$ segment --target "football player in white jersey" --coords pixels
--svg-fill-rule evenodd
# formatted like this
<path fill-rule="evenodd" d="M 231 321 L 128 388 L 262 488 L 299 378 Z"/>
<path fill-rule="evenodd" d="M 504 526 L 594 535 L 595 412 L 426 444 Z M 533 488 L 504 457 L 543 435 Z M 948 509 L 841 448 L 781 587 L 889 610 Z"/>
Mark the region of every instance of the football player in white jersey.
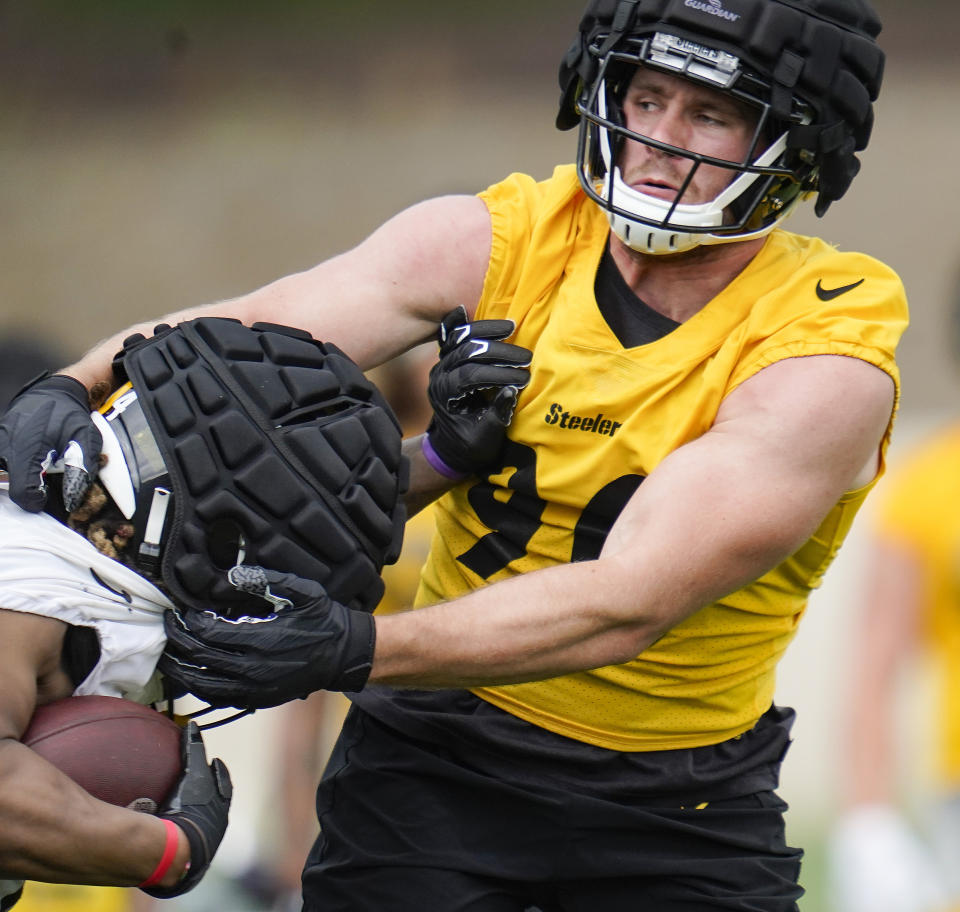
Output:
<path fill-rule="evenodd" d="M 23 512 L 9 500 L 5 475 L 0 475 L 0 910 L 12 908 L 26 880 L 125 886 L 143 885 L 157 895 L 176 895 L 200 881 L 226 829 L 232 787 L 227 769 L 218 759 L 207 765 L 198 727 L 190 721 L 182 734 L 188 765 L 175 791 L 176 796 L 195 795 L 174 813 L 147 814 L 98 801 L 20 741 L 35 708 L 70 695 L 101 694 L 150 704 L 164 696 L 155 666 L 164 646 L 163 613 L 172 603 L 150 580 L 106 554 L 80 531 L 95 527 L 90 537 L 100 539 L 107 524 L 95 514 L 117 509 L 100 483 L 92 487 L 83 506 L 69 517 L 72 528 L 48 514 Z M 127 527 L 114 519 L 112 533 L 100 547 L 117 553 L 111 538 L 121 543 Z"/>
<path fill-rule="evenodd" d="M 91 417 L 103 444 L 98 479 L 69 513 L 62 506 L 69 480 L 69 458 L 49 467 L 47 482 L 57 489 L 43 512 L 24 512 L 10 500 L 6 473 L 0 473 L 0 908 L 5 912 L 18 900 L 24 880 L 140 887 L 155 897 L 171 897 L 190 890 L 204 875 L 225 832 L 232 789 L 228 771 L 219 759 L 207 764 L 198 724 L 188 721 L 182 735 L 184 774 L 155 816 L 96 800 L 20 740 L 37 707 L 71 695 L 103 694 L 149 704 L 175 695 L 156 668 L 165 647 L 164 614 L 176 606 L 214 601 L 222 611 L 245 611 L 243 596 L 205 588 L 221 569 L 267 553 L 282 566 L 316 574 L 324 560 L 329 580 L 358 614 L 367 617 L 383 590 L 378 570 L 398 553 L 404 513 L 398 498 L 404 482 L 399 427 L 376 389 L 343 354 L 298 331 L 275 326 L 255 331 L 222 319 L 159 327 L 152 338 L 129 339 L 115 364 L 116 389 Z M 347 511 L 326 478 L 333 464 L 328 456 L 318 472 L 309 455 L 325 447 L 347 449 L 341 438 L 350 439 L 350 449 L 372 481 L 352 477 L 345 496 L 361 502 Z M 271 511 L 281 502 L 290 526 L 281 528 Z M 358 523 L 377 534 L 376 544 L 353 532 Z M 157 380 L 156 364 L 170 364 L 165 385 Z M 265 465 L 266 480 L 256 487 L 250 482 Z M 283 500 L 288 494 L 304 506 L 298 511 Z M 300 444 L 308 451 L 302 460 L 290 454 Z M 319 513 L 315 499 L 329 503 L 328 514 Z M 275 520 L 267 533 L 262 511 Z M 279 407 L 276 395 L 289 391 Z"/>

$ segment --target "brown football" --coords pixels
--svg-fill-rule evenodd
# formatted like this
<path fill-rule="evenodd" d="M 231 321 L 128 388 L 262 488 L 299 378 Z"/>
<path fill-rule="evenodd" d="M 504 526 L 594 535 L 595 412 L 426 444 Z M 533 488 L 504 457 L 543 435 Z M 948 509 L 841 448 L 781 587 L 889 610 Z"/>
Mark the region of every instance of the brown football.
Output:
<path fill-rule="evenodd" d="M 180 744 L 181 729 L 173 720 L 153 709 L 121 698 L 89 695 L 69 697 L 38 707 L 22 739 L 24 743 L 97 798 L 112 804 L 155 813 L 178 780 L 182 771 Z"/>

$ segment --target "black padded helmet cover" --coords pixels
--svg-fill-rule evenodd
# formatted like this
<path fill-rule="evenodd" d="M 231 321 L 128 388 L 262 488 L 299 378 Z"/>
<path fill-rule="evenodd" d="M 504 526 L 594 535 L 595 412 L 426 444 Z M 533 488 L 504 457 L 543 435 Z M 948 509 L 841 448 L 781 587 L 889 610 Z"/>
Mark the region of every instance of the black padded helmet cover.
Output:
<path fill-rule="evenodd" d="M 238 549 L 224 549 L 223 536 L 242 536 L 243 560 L 320 581 L 334 599 L 353 608 L 373 610 L 383 593 L 380 569 L 398 558 L 406 515 L 400 497 L 407 485 L 409 467 L 400 452 L 401 432 L 393 411 L 376 388 L 341 350 L 298 329 L 260 323 L 248 327 L 227 318 L 201 318 L 172 327 L 160 326 L 153 337 L 131 336 L 113 363 L 118 379 L 130 379 L 166 463 L 173 491 L 173 513 L 164 532 L 158 580 L 176 602 L 229 615 L 263 613 L 264 602 L 238 593 L 226 582 L 225 570 L 235 561 Z"/>
<path fill-rule="evenodd" d="M 788 140 L 791 147 L 812 152 L 820 167 L 818 215 L 843 194 L 860 168 L 854 152 L 866 148 L 873 125 L 872 103 L 879 96 L 885 57 L 874 41 L 882 28 L 878 17 L 866 0 L 590 0 L 582 17 L 577 36 L 560 65 L 559 80 L 562 93 L 556 126 L 567 130 L 581 123 L 577 103 L 593 84 L 603 56 L 626 41 L 663 32 L 732 54 L 769 84 L 774 115 L 785 117 L 794 94 L 815 111 L 814 123 L 794 127 Z"/>

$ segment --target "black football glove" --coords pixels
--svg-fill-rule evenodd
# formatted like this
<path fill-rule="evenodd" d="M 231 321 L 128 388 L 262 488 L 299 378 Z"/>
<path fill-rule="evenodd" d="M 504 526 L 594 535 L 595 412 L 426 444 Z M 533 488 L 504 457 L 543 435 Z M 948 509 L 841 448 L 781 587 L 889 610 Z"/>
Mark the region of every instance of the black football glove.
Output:
<path fill-rule="evenodd" d="M 64 375 L 42 375 L 22 389 L 12 401 L 0 421 L 0 466 L 8 471 L 10 499 L 24 509 L 35 513 L 42 510 L 46 502 L 45 474 L 58 459 L 63 459 L 63 504 L 68 512 L 79 507 L 89 486 L 97 472 L 102 442 L 101 434 L 91 420 L 87 390 L 78 380 Z"/>
<path fill-rule="evenodd" d="M 236 589 L 257 595 L 272 605 L 273 613 L 265 617 L 227 618 L 210 611 L 182 608 L 166 611 L 165 624 L 168 642 L 158 667 L 164 675 L 212 706 L 254 709 L 274 706 L 319 690 L 356 691 L 362 689 L 371 671 L 375 640 L 375 623 L 370 613 L 350 609 L 330 599 L 319 583 L 255 566 L 243 565 L 231 568 L 227 577 Z"/>
<path fill-rule="evenodd" d="M 495 463 L 502 447 L 506 431 L 512 418 L 518 391 L 529 383 L 532 353 L 526 348 L 502 341 L 514 332 L 515 324 L 510 320 L 485 320 L 468 322 L 464 308 L 459 306 L 444 317 L 439 330 L 439 361 L 429 372 L 428 397 L 434 411 L 427 433 L 427 456 L 436 469 L 449 476 L 473 474 Z M 430 448 L 444 464 L 438 467 L 431 458 Z"/>
<path fill-rule="evenodd" d="M 159 817 L 171 820 L 184 831 L 190 846 L 190 865 L 186 874 L 175 886 L 167 888 L 153 887 L 143 888 L 146 893 L 159 898 L 168 898 L 186 893 L 199 883 L 206 872 L 222 840 L 227 827 L 229 808 L 232 796 L 232 784 L 228 770 L 220 759 L 215 759 L 208 765 L 200 730 L 195 722 L 189 721 L 184 729 L 181 742 L 183 773 L 178 783 L 158 813 Z"/>

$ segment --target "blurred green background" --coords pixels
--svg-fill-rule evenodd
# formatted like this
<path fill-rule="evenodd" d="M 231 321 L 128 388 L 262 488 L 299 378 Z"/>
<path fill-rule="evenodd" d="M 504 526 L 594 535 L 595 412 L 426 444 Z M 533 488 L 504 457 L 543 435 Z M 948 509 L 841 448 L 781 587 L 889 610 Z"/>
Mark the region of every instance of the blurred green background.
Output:
<path fill-rule="evenodd" d="M 582 11 L 583 0 L 494 0 L 440 4 L 428 0 L 343 2 L 205 0 L 0 0 L 0 334 L 7 341 L 37 333 L 58 349 L 50 358 L 65 362 L 124 325 L 184 306 L 239 294 L 351 246 L 397 210 L 429 195 L 479 190 L 515 169 L 546 177 L 555 164 L 573 159 L 575 135 L 555 131 L 556 69 Z M 904 395 L 895 449 L 953 412 L 956 393 L 954 316 L 960 272 L 960 227 L 951 207 L 960 200 L 957 38 L 960 9 L 954 2 L 885 0 L 878 2 L 888 63 L 874 136 L 852 190 L 821 222 L 808 212 L 795 218 L 790 227 L 884 259 L 901 273 L 910 296 L 913 322 L 901 349 Z M 812 607 L 782 669 L 779 700 L 799 707 L 796 741 L 783 773 L 794 842 L 807 845 L 805 912 L 829 910 L 822 877 L 823 839 L 836 803 L 836 689 L 843 678 L 850 608 L 859 588 L 858 541 L 855 533 Z M 274 715 L 263 713 L 217 732 L 214 743 L 236 771 L 238 799 L 222 862 L 241 865 L 271 826 Z"/>

